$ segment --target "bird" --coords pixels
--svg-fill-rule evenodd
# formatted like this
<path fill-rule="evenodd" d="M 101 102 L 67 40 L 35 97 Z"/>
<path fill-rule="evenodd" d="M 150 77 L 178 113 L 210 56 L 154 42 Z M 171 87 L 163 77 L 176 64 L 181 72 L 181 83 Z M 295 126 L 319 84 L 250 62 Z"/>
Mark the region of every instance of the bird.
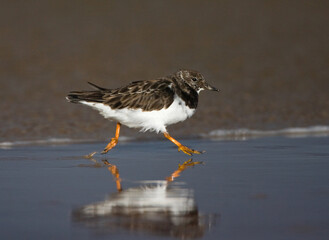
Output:
<path fill-rule="evenodd" d="M 198 105 L 198 101 L 199 93 L 203 90 L 215 91 L 219 92 L 220 90 L 208 84 L 202 74 L 194 70 L 181 69 L 171 75 L 150 80 L 134 81 L 125 86 L 119 88 L 111 89 L 98 86 L 94 83 L 88 82 L 94 89 L 85 91 L 72 91 L 65 97 L 69 102 L 86 105 L 96 110 L 105 118 L 116 122 L 116 131 L 114 136 L 101 153 L 104 154 L 117 145 L 119 139 L 121 124 L 130 128 L 136 128 L 143 132 L 148 131 L 153 131 L 157 133 L 161 133 L 169 140 L 177 146 L 178 150 L 188 155 L 199 154 L 205 152 L 192 149 L 182 144 L 171 136 L 167 130 L 168 126 L 185 120 L 194 114 Z"/>

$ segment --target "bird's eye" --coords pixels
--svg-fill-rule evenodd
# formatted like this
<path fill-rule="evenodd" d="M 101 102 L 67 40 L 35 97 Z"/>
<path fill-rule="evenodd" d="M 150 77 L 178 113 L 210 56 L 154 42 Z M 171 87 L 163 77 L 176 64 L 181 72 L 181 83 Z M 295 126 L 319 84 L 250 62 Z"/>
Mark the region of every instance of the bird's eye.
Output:
<path fill-rule="evenodd" d="M 196 82 L 197 80 L 197 78 L 192 78 L 192 81 Z"/>

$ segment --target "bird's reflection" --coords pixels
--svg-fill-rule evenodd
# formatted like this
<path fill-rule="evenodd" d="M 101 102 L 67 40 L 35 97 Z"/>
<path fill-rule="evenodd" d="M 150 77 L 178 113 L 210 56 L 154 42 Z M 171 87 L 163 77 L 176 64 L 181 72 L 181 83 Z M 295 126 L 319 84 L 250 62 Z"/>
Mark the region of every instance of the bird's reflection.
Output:
<path fill-rule="evenodd" d="M 190 167 L 201 164 L 203 162 L 194 162 L 190 159 L 182 164 L 171 174 L 164 180 L 143 182 L 141 186 L 134 188 L 122 189 L 120 176 L 118 168 L 104 159 L 104 162 L 113 176 L 116 183 L 117 193 L 112 194 L 104 201 L 90 204 L 73 211 L 74 220 L 78 222 L 83 222 L 88 226 L 100 230 L 101 232 L 108 231 L 125 230 L 131 232 L 137 232 L 182 238 L 197 238 L 203 236 L 206 230 L 210 228 L 215 219 L 212 215 L 204 215 L 199 212 L 194 199 L 193 189 L 185 188 L 183 184 L 178 184 L 174 183 L 175 178 L 179 177 L 182 172 Z"/>

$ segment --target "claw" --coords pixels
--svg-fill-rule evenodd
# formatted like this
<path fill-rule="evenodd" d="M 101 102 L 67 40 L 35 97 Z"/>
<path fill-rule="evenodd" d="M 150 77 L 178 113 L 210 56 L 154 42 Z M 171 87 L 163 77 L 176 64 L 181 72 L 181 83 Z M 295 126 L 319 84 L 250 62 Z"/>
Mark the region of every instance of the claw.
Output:
<path fill-rule="evenodd" d="M 176 145 L 178 146 L 178 151 L 181 151 L 190 156 L 193 154 L 201 154 L 205 152 L 206 151 L 200 151 L 202 152 L 192 149 L 191 149 L 183 145 L 175 139 L 170 136 L 168 132 L 164 132 L 164 136 Z"/>
<path fill-rule="evenodd" d="M 178 151 L 181 151 L 190 156 L 193 154 L 201 154 L 205 152 L 206 151 L 199 151 L 192 149 L 189 148 L 183 145 L 182 145 L 178 147 Z"/>
<path fill-rule="evenodd" d="M 116 138 L 112 138 L 111 141 L 105 148 L 101 153 L 101 154 L 105 154 L 114 147 L 115 147 L 118 142 L 118 139 Z"/>
<path fill-rule="evenodd" d="M 109 150 L 104 149 L 101 153 L 102 154 L 106 154 Z"/>

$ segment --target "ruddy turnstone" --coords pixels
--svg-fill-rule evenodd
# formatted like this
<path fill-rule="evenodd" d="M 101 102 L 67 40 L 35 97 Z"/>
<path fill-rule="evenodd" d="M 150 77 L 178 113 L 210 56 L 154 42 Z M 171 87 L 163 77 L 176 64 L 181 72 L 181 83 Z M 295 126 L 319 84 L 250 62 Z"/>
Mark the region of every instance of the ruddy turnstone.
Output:
<path fill-rule="evenodd" d="M 71 91 L 66 98 L 70 102 L 83 104 L 98 110 L 100 114 L 109 119 L 117 122 L 116 132 L 115 136 L 101 153 L 104 154 L 114 147 L 118 142 L 121 124 L 133 128 L 139 128 L 143 131 L 154 131 L 163 133 L 165 137 L 178 146 L 178 149 L 189 155 L 202 153 L 202 152 L 186 147 L 169 135 L 166 127 L 172 124 L 183 121 L 192 116 L 197 108 L 198 100 L 198 94 L 203 90 L 219 91 L 218 89 L 208 84 L 199 72 L 190 70 L 181 70 L 171 75 L 157 79 L 133 82 L 124 87 L 113 89 L 103 88 L 89 82 L 88 83 L 97 90 L 91 91 Z"/>

